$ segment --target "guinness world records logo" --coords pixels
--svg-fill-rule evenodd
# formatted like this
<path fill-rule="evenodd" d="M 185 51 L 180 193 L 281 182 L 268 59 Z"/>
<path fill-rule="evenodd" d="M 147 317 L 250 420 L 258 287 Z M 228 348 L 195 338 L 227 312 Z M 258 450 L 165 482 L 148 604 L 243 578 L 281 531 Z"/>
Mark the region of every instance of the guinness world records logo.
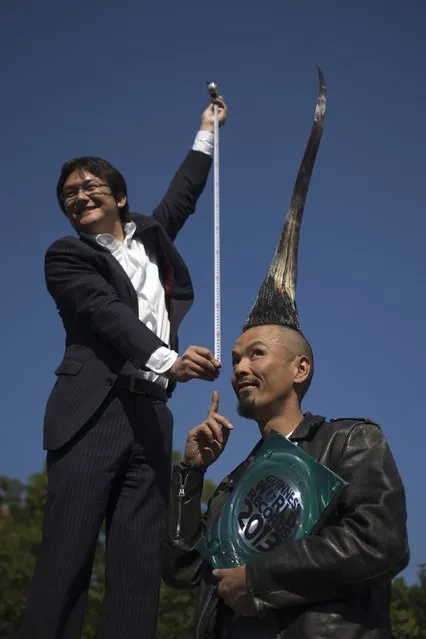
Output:
<path fill-rule="evenodd" d="M 295 482 L 288 477 L 271 474 L 254 481 L 251 487 L 240 497 L 236 511 L 238 523 L 238 535 L 241 543 L 251 553 L 267 552 L 271 551 L 293 537 L 297 532 L 301 524 L 303 505 L 300 491 Z"/>

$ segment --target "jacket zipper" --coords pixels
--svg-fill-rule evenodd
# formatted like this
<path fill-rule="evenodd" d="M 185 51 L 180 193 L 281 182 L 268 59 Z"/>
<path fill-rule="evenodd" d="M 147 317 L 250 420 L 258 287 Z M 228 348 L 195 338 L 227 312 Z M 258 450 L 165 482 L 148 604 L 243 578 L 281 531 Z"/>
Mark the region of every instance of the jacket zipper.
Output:
<path fill-rule="evenodd" d="M 209 595 L 206 600 L 200 613 L 199 618 L 196 629 L 196 639 L 203 639 L 199 633 L 201 625 L 201 623 L 208 607 L 216 591 L 217 587 L 216 584 L 210 592 Z"/>
<path fill-rule="evenodd" d="M 178 511 L 177 522 L 176 526 L 175 537 L 179 538 L 180 536 L 181 525 L 182 509 L 182 502 L 185 496 L 185 487 L 188 476 L 188 472 L 180 471 L 180 487 L 178 495 Z"/>

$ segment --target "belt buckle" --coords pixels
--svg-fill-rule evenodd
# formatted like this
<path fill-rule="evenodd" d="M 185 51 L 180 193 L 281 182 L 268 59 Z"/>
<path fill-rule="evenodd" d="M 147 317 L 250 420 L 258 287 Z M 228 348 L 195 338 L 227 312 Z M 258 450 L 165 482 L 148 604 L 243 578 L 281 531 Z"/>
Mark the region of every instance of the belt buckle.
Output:
<path fill-rule="evenodd" d="M 135 376 L 131 376 L 130 381 L 129 388 L 129 392 L 134 393 L 141 395 L 146 396 L 146 392 L 145 391 L 141 391 L 136 389 L 136 380 L 139 379 Z"/>

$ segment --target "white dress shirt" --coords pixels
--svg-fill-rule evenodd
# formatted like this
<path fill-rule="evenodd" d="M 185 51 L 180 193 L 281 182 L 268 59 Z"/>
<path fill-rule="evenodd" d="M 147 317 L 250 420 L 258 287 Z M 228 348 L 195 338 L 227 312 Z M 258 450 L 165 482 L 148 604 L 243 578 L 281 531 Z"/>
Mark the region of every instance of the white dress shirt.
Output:
<path fill-rule="evenodd" d="M 135 290 L 138 300 L 138 318 L 165 343 L 170 345 L 170 323 L 167 308 L 164 288 L 161 281 L 155 253 L 147 252 L 143 243 L 133 237 L 136 229 L 136 223 L 130 222 L 124 226 L 125 238 L 122 242 L 110 234 L 84 235 L 110 251 L 113 256 L 120 264 L 128 276 Z M 139 370 L 137 375 L 144 379 L 157 383 L 165 389 L 168 384 L 168 379 L 163 374 L 169 370 L 179 355 L 168 347 L 159 347 L 150 357 L 145 365 L 150 371 Z M 210 131 L 198 131 L 192 149 L 212 156 L 214 136 Z"/>

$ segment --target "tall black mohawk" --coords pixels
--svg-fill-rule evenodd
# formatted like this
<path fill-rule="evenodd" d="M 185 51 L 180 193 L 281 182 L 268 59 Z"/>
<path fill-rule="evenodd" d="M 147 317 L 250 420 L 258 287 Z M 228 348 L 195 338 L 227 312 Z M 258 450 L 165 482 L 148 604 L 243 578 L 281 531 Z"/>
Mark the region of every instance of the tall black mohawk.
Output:
<path fill-rule="evenodd" d="M 296 302 L 297 266 L 299 237 L 304 208 L 313 169 L 323 132 L 326 103 L 326 89 L 324 76 L 318 67 L 319 85 L 319 91 L 314 120 L 305 152 L 299 169 L 287 215 L 285 219 L 279 242 L 270 267 L 260 289 L 254 304 L 244 325 L 243 331 L 255 326 L 277 324 L 291 328 L 301 333 Z"/>

